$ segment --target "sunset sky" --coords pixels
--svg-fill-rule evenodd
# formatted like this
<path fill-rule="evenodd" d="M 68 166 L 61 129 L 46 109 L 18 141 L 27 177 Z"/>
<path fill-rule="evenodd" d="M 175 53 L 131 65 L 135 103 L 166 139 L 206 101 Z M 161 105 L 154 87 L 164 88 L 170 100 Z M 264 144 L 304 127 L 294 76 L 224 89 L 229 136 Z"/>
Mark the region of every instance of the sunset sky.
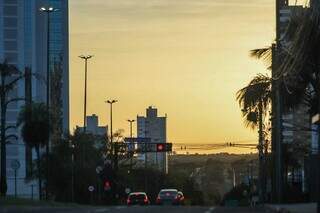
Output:
<path fill-rule="evenodd" d="M 138 114 L 143 116 L 148 105 L 157 106 L 160 115 L 168 114 L 168 138 L 169 142 L 186 143 L 219 143 L 228 141 L 249 140 L 257 139 L 257 132 L 244 128 L 239 107 L 235 99 L 236 91 L 246 85 L 257 72 L 267 73 L 263 63 L 250 58 L 248 52 L 252 49 L 270 45 L 275 34 L 274 0 L 70 0 L 70 68 L 71 90 L 71 128 L 82 124 L 83 108 L 84 64 L 77 56 L 83 54 L 93 54 L 94 58 L 89 61 L 88 84 L 88 115 L 95 113 L 99 116 L 101 126 L 109 123 L 109 107 L 103 102 L 110 97 L 120 101 L 114 106 L 114 129 L 124 129 L 127 136 L 129 127 L 127 119 L 135 119 Z"/>

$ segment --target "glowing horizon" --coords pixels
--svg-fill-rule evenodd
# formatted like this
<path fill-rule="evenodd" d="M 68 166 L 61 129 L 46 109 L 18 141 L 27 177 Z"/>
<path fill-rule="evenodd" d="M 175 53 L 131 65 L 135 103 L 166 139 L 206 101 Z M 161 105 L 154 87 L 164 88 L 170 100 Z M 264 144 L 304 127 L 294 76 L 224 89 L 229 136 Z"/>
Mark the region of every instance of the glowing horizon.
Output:
<path fill-rule="evenodd" d="M 87 115 L 98 114 L 101 126 L 109 123 L 109 107 L 103 102 L 110 97 L 120 101 L 114 105 L 114 129 L 124 129 L 127 136 L 130 128 L 127 119 L 135 119 L 138 114 L 143 116 L 148 105 L 157 106 L 160 115 L 168 114 L 167 129 L 168 141 L 179 143 L 217 143 L 233 141 L 258 139 L 257 131 L 252 131 L 244 127 L 239 107 L 235 99 L 235 92 L 245 86 L 256 73 L 268 73 L 263 63 L 249 58 L 249 50 L 270 45 L 274 37 L 274 0 L 255 1 L 251 0 L 218 0 L 214 1 L 210 0 L 120 0 L 70 0 L 70 66 L 71 92 L 70 129 L 82 124 L 83 107 L 84 64 L 77 56 L 83 54 L 91 54 L 95 56 L 88 63 L 88 100 Z M 134 124 L 134 134 L 137 129 Z"/>

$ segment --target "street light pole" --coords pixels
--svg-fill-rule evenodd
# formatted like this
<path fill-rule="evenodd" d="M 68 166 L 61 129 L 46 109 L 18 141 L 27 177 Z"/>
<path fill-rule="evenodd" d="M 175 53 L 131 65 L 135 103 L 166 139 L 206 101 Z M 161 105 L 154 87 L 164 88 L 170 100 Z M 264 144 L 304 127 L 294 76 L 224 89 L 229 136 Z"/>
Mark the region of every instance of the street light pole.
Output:
<path fill-rule="evenodd" d="M 86 125 L 87 127 L 86 120 L 86 116 L 87 100 L 87 63 L 88 59 L 92 58 L 94 56 L 92 55 L 80 55 L 79 57 L 85 61 L 85 79 L 84 96 L 84 122 L 83 120 L 84 133 L 86 133 Z"/>
<path fill-rule="evenodd" d="M 113 168 L 114 176 L 115 180 L 117 178 L 118 162 L 118 153 L 117 147 L 113 142 L 113 125 L 112 127 L 113 121 L 112 107 L 114 103 L 119 102 L 116 100 L 108 100 L 104 102 L 110 104 L 110 135 L 111 151 L 111 155 L 113 162 Z M 112 189 L 113 199 L 117 200 L 117 185 L 115 181 L 113 188 Z"/>
<path fill-rule="evenodd" d="M 111 153 L 114 154 L 114 160 L 115 160 L 117 152 L 116 154 L 116 152 L 113 142 L 113 114 L 112 107 L 114 103 L 119 102 L 116 100 L 108 100 L 104 102 L 110 104 L 110 137 L 111 149 Z M 115 162 L 114 163 L 114 168 L 118 167 L 117 166 Z"/>
<path fill-rule="evenodd" d="M 50 14 L 59 10 L 52 7 L 42 7 L 41 6 L 40 11 L 46 13 L 47 15 L 47 72 L 46 85 L 47 83 L 46 92 L 46 104 L 48 116 L 48 125 L 50 121 L 50 112 L 49 114 L 50 106 Z M 46 162 L 47 166 L 46 171 L 46 200 L 48 200 L 48 188 L 49 168 L 49 148 L 50 134 L 50 130 L 48 130 L 48 137 L 46 145 Z"/>
<path fill-rule="evenodd" d="M 135 123 L 135 120 L 131 120 L 129 119 L 127 120 L 130 124 L 130 133 L 131 143 L 132 143 L 132 139 L 133 135 L 132 130 L 132 125 L 134 121 Z M 132 169 L 132 162 L 133 164 L 132 160 L 133 156 L 130 156 L 130 173 Z M 131 148 L 133 148 L 132 145 L 132 144 L 130 144 Z M 132 153 L 131 153 L 132 155 L 134 154 Z"/>

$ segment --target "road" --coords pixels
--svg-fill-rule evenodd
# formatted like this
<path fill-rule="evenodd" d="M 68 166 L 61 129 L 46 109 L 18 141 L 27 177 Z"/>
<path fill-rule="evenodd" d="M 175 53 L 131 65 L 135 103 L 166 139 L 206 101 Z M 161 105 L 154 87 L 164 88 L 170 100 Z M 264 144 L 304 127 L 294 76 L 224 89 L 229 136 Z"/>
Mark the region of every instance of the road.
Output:
<path fill-rule="evenodd" d="M 271 213 L 272 211 L 261 208 L 251 209 L 253 208 L 235 208 L 213 207 L 175 206 L 149 206 L 145 207 L 141 206 L 135 206 L 131 207 L 123 206 L 118 206 L 114 207 L 55 207 L 0 207 L 0 213 L 43 213 L 41 212 L 48 213 L 234 213 L 232 212 L 239 213 Z"/>

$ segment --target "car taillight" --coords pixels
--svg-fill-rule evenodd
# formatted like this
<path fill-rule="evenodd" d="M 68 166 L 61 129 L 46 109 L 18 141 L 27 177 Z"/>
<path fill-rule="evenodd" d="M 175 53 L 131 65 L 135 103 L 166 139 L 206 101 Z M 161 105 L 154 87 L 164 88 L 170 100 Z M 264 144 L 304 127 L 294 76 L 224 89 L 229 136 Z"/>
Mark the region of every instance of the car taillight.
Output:
<path fill-rule="evenodd" d="M 160 198 L 159 195 L 156 199 L 156 202 L 159 203 L 160 202 Z"/>
<path fill-rule="evenodd" d="M 127 204 L 130 204 L 131 200 L 129 199 L 127 199 Z"/>
<path fill-rule="evenodd" d="M 148 198 L 145 198 L 144 201 L 146 203 L 148 203 Z"/>

